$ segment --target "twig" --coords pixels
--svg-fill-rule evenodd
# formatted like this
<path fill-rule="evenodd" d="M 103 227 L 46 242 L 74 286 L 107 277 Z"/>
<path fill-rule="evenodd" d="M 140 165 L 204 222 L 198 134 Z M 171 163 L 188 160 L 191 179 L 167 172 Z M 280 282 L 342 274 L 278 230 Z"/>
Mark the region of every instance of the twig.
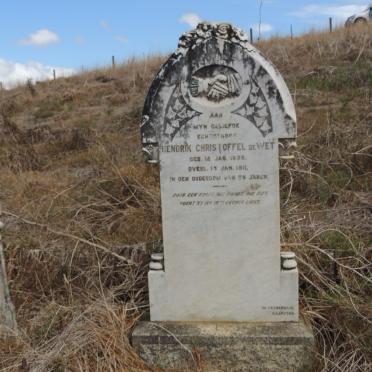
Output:
<path fill-rule="evenodd" d="M 2 211 L 2 214 L 15 218 L 20 221 L 28 225 L 36 226 L 49 232 L 55 235 L 68 238 L 85 244 L 98 249 L 128 264 L 133 265 L 134 263 L 133 261 L 122 256 L 112 251 L 108 248 L 104 246 L 87 240 L 79 237 L 70 233 L 56 230 L 45 224 L 40 223 L 23 218 L 13 213 L 6 211 Z"/>
<path fill-rule="evenodd" d="M 190 354 L 195 364 L 197 365 L 197 363 L 191 350 L 178 339 L 174 334 L 164 327 L 159 324 L 155 323 L 152 322 L 151 324 L 156 327 L 160 328 L 161 329 L 174 338 L 180 345 L 183 348 Z"/>

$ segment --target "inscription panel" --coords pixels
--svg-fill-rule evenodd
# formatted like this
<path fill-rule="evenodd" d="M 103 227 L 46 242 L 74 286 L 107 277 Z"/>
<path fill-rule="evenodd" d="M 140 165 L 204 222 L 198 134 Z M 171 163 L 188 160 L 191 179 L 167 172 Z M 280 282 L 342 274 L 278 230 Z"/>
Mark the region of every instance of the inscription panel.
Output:
<path fill-rule="evenodd" d="M 201 117 L 201 124 L 194 122 L 190 124 L 193 134 L 189 135 L 192 144 L 183 144 L 177 145 L 171 144 L 160 146 L 161 153 L 172 154 L 180 154 L 180 166 L 177 174 L 170 175 L 168 181 L 174 189 L 186 190 L 173 192 L 172 197 L 178 201 L 179 205 L 187 207 L 198 206 L 196 207 L 260 204 L 268 194 L 266 186 L 272 176 L 261 167 L 257 172 L 253 167 L 248 165 L 251 158 L 256 156 L 261 157 L 263 152 L 275 152 L 276 141 L 274 139 L 268 140 L 253 139 L 246 143 L 242 142 L 239 118 L 237 122 L 227 122 L 223 115 L 219 116 L 212 113 L 209 119 Z M 196 184 L 200 184 L 201 188 L 206 189 L 202 192 L 189 192 Z M 245 121 L 244 126 L 251 125 Z"/>
<path fill-rule="evenodd" d="M 185 277 L 191 276 L 200 280 L 199 290 L 194 293 L 190 287 L 190 300 L 202 302 L 206 292 L 211 293 L 222 290 L 231 292 L 231 286 L 241 286 L 242 277 L 249 281 L 253 287 L 260 287 L 263 292 L 271 291 L 273 286 L 279 287 L 279 233 L 278 214 L 272 211 L 278 211 L 278 145 L 276 139 L 262 136 L 257 127 L 241 116 L 206 107 L 205 111 L 188 122 L 185 129 L 186 135 L 176 135 L 171 142 L 160 145 L 162 201 L 163 207 L 163 220 L 175 222 L 164 226 L 164 243 L 170 247 L 165 257 L 166 270 L 174 271 L 174 276 L 186 271 Z M 206 269 L 213 278 L 236 275 L 229 280 L 218 284 L 207 282 L 203 279 Z M 183 270 L 179 266 L 179 257 L 176 249 L 171 249 L 179 244 L 189 253 L 183 257 Z M 231 256 L 239 257 L 239 262 L 256 262 L 248 273 L 246 266 L 231 262 Z M 277 277 L 276 284 L 266 279 L 273 276 Z M 205 255 L 202 259 L 195 260 L 202 250 Z M 201 248 L 200 241 L 207 242 Z M 238 293 L 233 302 L 238 302 Z M 257 221 L 261 221 L 261 225 L 257 227 Z M 209 260 L 203 259 L 207 257 L 214 257 Z M 254 267 L 261 267 L 257 272 Z"/>

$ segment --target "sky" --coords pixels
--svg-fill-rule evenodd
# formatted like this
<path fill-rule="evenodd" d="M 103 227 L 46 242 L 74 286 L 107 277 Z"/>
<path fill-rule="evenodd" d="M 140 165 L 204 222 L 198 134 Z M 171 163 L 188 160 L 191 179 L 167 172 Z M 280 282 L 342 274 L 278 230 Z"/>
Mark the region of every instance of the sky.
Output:
<path fill-rule="evenodd" d="M 85 69 L 100 67 L 110 64 L 113 55 L 118 63 L 134 57 L 143 57 L 158 53 L 167 54 L 176 49 L 179 36 L 194 27 L 201 20 L 212 22 L 228 22 L 247 31 L 252 27 L 257 38 L 260 18 L 260 0 L 61 0 L 0 0 L 0 81 L 3 87 L 8 88 L 19 82 L 23 82 L 30 79 L 34 81 L 52 78 L 54 68 L 58 76 L 69 75 Z M 291 24 L 295 35 L 314 29 L 327 28 L 329 17 L 333 17 L 335 23 L 343 23 L 347 17 L 366 7 L 369 1 L 337 0 L 262 0 L 261 15 L 261 36 L 266 39 L 274 35 L 289 35 Z"/>

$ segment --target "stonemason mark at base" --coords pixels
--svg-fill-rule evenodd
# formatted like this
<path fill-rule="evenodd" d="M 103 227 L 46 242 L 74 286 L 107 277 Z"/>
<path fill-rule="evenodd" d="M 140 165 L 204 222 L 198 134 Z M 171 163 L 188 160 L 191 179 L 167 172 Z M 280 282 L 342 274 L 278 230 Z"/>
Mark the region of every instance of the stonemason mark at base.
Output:
<path fill-rule="evenodd" d="M 141 357 L 151 366 L 174 371 L 195 371 L 199 369 L 206 372 L 265 371 L 285 372 L 296 371 L 311 371 L 314 353 L 314 337 L 302 321 L 298 322 L 276 323 L 238 323 L 180 322 L 151 322 L 143 321 L 138 324 L 132 335 L 132 344 Z"/>

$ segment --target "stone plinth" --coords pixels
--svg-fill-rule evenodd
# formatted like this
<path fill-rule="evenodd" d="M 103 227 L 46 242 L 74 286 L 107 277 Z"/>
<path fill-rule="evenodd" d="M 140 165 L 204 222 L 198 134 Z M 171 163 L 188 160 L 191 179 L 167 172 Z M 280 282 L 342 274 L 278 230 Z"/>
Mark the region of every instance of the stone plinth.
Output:
<path fill-rule="evenodd" d="M 276 371 L 310 371 L 314 354 L 314 338 L 311 332 L 303 322 L 274 323 L 244 323 L 180 322 L 149 322 L 145 321 L 139 323 L 132 335 L 132 344 L 142 358 L 151 366 L 174 371 L 194 371 L 198 370 L 215 372 L 252 371 Z"/>

